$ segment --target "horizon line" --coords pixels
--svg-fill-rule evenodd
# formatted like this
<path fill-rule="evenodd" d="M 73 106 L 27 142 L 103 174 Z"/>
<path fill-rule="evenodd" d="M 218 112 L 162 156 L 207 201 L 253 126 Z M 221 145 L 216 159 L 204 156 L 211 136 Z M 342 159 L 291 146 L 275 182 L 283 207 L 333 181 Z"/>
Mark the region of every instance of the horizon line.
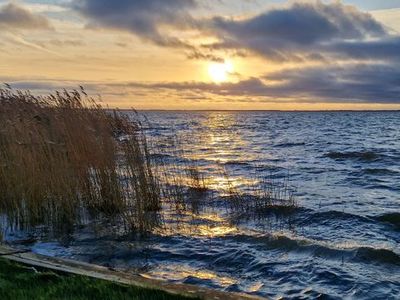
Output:
<path fill-rule="evenodd" d="M 147 112 L 400 112 L 400 109 L 354 109 L 355 110 L 350 109 L 346 109 L 340 110 L 341 109 L 319 110 L 282 110 L 264 109 L 266 110 L 260 109 L 241 109 L 236 110 L 232 109 L 177 109 L 146 109 L 124 108 L 103 108 L 109 110 L 130 111 Z"/>

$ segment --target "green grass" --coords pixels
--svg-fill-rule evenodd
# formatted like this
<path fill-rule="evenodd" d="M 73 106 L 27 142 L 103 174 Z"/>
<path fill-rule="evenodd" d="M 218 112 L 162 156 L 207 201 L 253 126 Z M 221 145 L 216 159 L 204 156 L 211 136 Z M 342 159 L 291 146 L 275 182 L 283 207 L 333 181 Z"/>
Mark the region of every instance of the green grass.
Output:
<path fill-rule="evenodd" d="M 69 299 L 73 300 L 94 299 L 98 300 L 103 299 L 111 300 L 114 299 L 128 299 L 135 300 L 142 299 L 150 300 L 154 299 L 169 300 L 175 300 L 194 299 L 185 297 L 172 295 L 164 292 L 119 284 L 77 275 L 73 275 L 61 273 L 55 273 L 49 270 L 35 269 L 0 258 L 0 299 L 5 300 L 9 300 L 27 299 L 31 300 L 42 299 Z"/>

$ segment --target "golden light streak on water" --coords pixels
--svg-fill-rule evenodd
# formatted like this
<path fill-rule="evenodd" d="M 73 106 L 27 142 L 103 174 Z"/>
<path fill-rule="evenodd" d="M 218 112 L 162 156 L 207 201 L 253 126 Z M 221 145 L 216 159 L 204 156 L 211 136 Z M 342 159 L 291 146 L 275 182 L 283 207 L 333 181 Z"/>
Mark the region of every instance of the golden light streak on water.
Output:
<path fill-rule="evenodd" d="M 221 286 L 226 287 L 238 282 L 236 280 L 227 276 L 223 276 L 209 270 L 204 270 L 206 269 L 199 270 L 186 265 L 168 265 L 166 266 L 161 266 L 158 270 L 153 270 L 145 274 L 141 274 L 143 277 L 159 279 L 166 279 L 179 281 L 191 276 L 199 279 L 206 280 L 210 280 L 215 282 Z"/>

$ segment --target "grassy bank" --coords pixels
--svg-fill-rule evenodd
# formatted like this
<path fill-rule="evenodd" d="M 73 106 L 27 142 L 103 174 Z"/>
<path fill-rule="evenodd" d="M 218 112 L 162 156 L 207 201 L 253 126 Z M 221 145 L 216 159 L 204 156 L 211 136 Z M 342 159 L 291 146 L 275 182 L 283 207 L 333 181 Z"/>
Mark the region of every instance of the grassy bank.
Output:
<path fill-rule="evenodd" d="M 59 273 L 55 273 L 47 270 L 36 269 L 19 264 L 0 258 L 0 298 L 5 300 L 34 299 L 72 299 L 76 300 L 85 299 L 129 299 L 136 300 L 143 299 L 149 300 L 156 299 L 175 300 L 194 299 L 185 297 L 172 295 L 159 291 L 123 285 L 82 276 Z"/>

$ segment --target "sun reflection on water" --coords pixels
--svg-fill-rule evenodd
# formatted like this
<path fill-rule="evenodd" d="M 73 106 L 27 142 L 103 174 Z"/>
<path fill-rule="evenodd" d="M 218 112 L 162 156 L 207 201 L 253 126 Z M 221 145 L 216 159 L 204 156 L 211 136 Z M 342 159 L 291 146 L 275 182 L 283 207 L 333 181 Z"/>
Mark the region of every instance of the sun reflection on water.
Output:
<path fill-rule="evenodd" d="M 202 280 L 207 280 L 212 281 L 217 284 L 223 287 L 227 287 L 236 283 L 238 281 L 230 277 L 218 274 L 210 270 L 204 269 L 196 269 L 187 265 L 177 264 L 170 264 L 168 265 L 163 265 L 156 269 L 144 274 L 140 275 L 147 278 L 158 279 L 166 279 L 176 281 L 182 281 L 189 277 L 193 277 Z"/>
<path fill-rule="evenodd" d="M 164 236 L 173 236 L 180 235 L 189 237 L 204 237 L 208 238 L 219 237 L 235 233 L 238 229 L 217 213 L 210 213 L 204 212 L 200 214 L 190 213 L 192 212 L 184 212 L 178 215 L 174 214 L 171 210 L 170 214 L 166 213 L 164 217 L 165 221 L 166 221 L 163 227 L 157 234 Z"/>
<path fill-rule="evenodd" d="M 234 112 L 230 113 L 208 112 L 200 125 L 201 131 L 193 132 L 194 136 L 185 138 L 188 140 L 195 140 L 196 144 L 190 144 L 187 153 L 185 153 L 186 158 L 192 161 L 205 161 L 210 163 L 203 165 L 199 164 L 199 169 L 208 175 L 205 179 L 208 188 L 221 192 L 223 196 L 230 189 L 234 189 L 253 185 L 257 183 L 256 180 L 237 174 L 233 174 L 227 170 L 227 165 L 238 163 L 242 164 L 248 162 L 254 161 L 256 158 L 247 153 L 245 158 L 242 153 L 248 148 L 248 142 L 244 140 L 242 135 L 238 134 L 235 129 L 237 124 L 237 113 Z"/>
<path fill-rule="evenodd" d="M 207 151 L 198 151 L 190 158 L 195 159 L 204 158 L 209 160 L 216 161 L 225 162 L 238 157 L 237 149 L 243 149 L 248 145 L 235 130 L 237 122 L 235 113 L 228 114 L 224 113 L 224 114 L 216 112 L 209 112 L 200 125 L 201 131 L 195 132 L 195 140 L 199 141 L 198 146 L 207 149 Z"/>

